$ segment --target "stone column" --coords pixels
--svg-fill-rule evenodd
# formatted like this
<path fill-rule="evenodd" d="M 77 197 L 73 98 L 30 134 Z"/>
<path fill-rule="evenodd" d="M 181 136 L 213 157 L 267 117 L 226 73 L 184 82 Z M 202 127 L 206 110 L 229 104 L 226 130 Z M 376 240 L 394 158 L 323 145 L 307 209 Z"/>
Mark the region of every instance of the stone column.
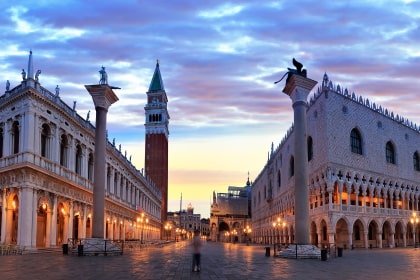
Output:
<path fill-rule="evenodd" d="M 286 85 L 283 91 L 285 93 L 291 98 L 294 111 L 294 150 L 295 158 L 294 163 L 295 195 L 295 219 L 296 231 L 295 242 L 298 244 L 310 244 L 309 231 L 309 199 L 308 176 L 307 138 L 307 127 L 306 112 L 308 107 L 307 98 L 310 92 L 317 83 L 317 82 L 301 75 L 293 74 L 289 74 Z"/>
<path fill-rule="evenodd" d="M 2 244 L 6 243 L 6 226 L 8 221 L 7 220 L 8 215 L 7 214 L 7 209 L 6 204 L 7 206 L 6 194 L 6 190 L 5 188 L 0 191 L 0 192 L 2 196 L 2 203 L 3 201 L 1 208 L 2 214 L 0 222 L 1 227 L 0 230 L 0 243 Z"/>
<path fill-rule="evenodd" d="M 50 225 L 51 229 L 50 242 L 51 246 L 56 246 L 57 244 L 57 215 L 58 217 L 57 209 L 58 205 L 57 204 L 57 200 L 58 200 L 56 195 L 54 195 L 53 198 L 51 209 L 51 221 L 52 221 Z"/>
<path fill-rule="evenodd" d="M 109 106 L 119 100 L 110 86 L 106 84 L 100 84 L 98 85 L 85 85 L 86 88 L 92 97 L 95 106 L 96 114 L 95 144 L 94 163 L 94 178 L 93 201 L 93 219 L 92 238 L 104 238 L 105 206 L 106 173 L 106 119 Z"/>
<path fill-rule="evenodd" d="M 34 221 L 36 221 L 37 210 L 34 204 L 37 198 L 36 192 L 34 193 L 33 189 L 23 186 L 19 191 L 19 196 L 18 229 L 17 244 L 22 245 L 27 247 L 31 247 L 35 246 L 35 237 L 32 235 L 36 235 L 36 226 L 34 226 Z"/>

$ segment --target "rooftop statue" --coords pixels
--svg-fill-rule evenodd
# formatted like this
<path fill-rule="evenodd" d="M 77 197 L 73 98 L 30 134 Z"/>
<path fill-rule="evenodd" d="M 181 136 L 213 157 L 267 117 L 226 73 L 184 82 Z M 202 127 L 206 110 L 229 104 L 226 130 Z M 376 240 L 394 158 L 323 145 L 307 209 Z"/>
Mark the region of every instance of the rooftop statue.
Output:
<path fill-rule="evenodd" d="M 276 84 L 283 80 L 286 75 L 288 75 L 286 80 L 286 84 L 288 83 L 289 79 L 292 74 L 301 75 L 299 76 L 307 77 L 307 73 L 306 69 L 303 69 L 303 64 L 299 62 L 294 58 L 293 57 L 292 62 L 296 69 L 288 68 L 287 68 L 288 70 L 282 77 L 281 79 L 273 83 L 275 83 Z"/>
<path fill-rule="evenodd" d="M 41 74 L 41 70 L 37 70 L 35 77 L 35 80 L 38 81 L 39 79 L 39 75 Z"/>

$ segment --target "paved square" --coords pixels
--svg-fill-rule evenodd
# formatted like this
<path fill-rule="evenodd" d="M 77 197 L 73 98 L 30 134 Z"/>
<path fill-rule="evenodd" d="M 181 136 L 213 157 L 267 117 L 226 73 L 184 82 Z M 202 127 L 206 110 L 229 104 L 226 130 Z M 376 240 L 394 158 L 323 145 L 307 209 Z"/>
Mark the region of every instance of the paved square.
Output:
<path fill-rule="evenodd" d="M 74 279 L 81 280 L 90 279 L 94 280 L 111 279 L 115 280 L 124 279 L 240 279 L 366 279 L 396 280 L 401 279 L 418 279 L 420 275 L 420 249 L 408 248 L 382 249 L 367 249 L 345 250 L 342 258 L 331 258 L 327 261 L 302 259 L 282 259 L 274 257 L 266 257 L 264 246 L 209 242 L 205 243 L 202 253 L 202 268 L 200 273 L 191 271 L 192 254 L 189 241 L 168 244 L 161 248 L 148 248 L 140 250 L 125 251 L 123 256 L 115 256 L 79 257 L 75 255 L 63 255 L 59 253 L 47 253 L 6 256 L 0 256 L 0 273 L 1 279 Z"/>

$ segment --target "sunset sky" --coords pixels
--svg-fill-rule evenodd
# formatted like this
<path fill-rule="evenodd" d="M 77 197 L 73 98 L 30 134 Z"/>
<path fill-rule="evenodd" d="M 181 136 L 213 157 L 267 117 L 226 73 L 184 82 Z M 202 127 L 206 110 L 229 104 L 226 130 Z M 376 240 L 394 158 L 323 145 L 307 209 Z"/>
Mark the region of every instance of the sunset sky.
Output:
<path fill-rule="evenodd" d="M 169 100 L 168 107 L 170 116 L 169 159 L 169 211 L 179 210 L 181 192 L 183 210 L 190 202 L 201 217 L 209 217 L 212 192 L 227 192 L 228 186 L 244 186 L 249 175 L 252 182 L 263 168 L 272 144 L 277 146 L 292 123 L 293 113 L 290 100 L 282 91 L 285 83 L 273 84 L 291 67 L 293 56 L 308 70 L 308 77 L 321 83 L 324 72 L 336 84 L 420 125 L 420 3 L 416 1 L 225 1 L 165 0 L 143 1 L 66 1 L 47 0 L 29 1 L 20 0 L 0 2 L 0 91 L 5 90 L 6 80 L 10 81 L 12 88 L 20 83 L 22 67 L 26 69 L 29 51 L 33 50 L 35 70 L 43 70 L 39 78 L 42 86 L 54 92 L 56 85 L 60 87 L 60 97 L 71 106 L 77 100 L 76 110 L 80 116 L 86 117 L 88 111 L 94 111 L 94 104 L 84 85 L 98 83 L 100 66 L 106 66 L 109 85 L 121 87 L 116 93 L 120 100 L 111 106 L 108 115 L 108 135 L 129 154 L 138 170 L 144 168 L 144 107 L 148 88 L 158 58 L 165 89 Z M 89 114 L 93 124 L 95 114 Z"/>

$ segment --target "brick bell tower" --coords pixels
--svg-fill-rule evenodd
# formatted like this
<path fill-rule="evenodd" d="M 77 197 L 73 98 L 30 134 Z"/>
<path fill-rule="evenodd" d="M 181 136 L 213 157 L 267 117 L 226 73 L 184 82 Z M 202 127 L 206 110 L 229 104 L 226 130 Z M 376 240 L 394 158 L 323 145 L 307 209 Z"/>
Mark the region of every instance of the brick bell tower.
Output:
<path fill-rule="evenodd" d="M 161 218 L 162 224 L 167 220 L 168 198 L 168 143 L 169 131 L 168 127 L 170 117 L 167 108 L 168 99 L 164 87 L 159 67 L 159 61 L 157 61 L 155 70 L 147 94 L 147 103 L 144 108 L 145 112 L 145 173 L 162 193 Z"/>

